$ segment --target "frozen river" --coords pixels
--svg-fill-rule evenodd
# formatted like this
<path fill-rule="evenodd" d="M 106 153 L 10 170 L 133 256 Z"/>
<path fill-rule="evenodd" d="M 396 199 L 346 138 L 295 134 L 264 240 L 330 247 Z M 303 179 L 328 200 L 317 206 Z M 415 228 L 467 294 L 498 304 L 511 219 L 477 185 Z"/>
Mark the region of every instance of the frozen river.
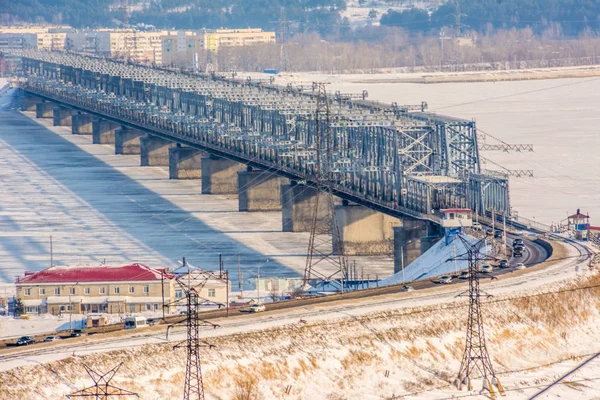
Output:
<path fill-rule="evenodd" d="M 54 265 L 142 262 L 151 266 L 179 267 L 178 262 L 184 255 L 191 264 L 210 270 L 218 269 L 219 254 L 223 256 L 224 266 L 230 271 L 233 287 L 237 288 L 237 261 L 239 256 L 245 280 L 256 276 L 257 268 L 261 264 L 261 276 L 300 277 L 304 272 L 308 233 L 281 233 L 281 212 L 239 213 L 237 196 L 201 195 L 200 182 L 195 180 L 168 180 L 168 167 L 140 167 L 139 156 L 115 155 L 113 145 L 92 145 L 90 136 L 71 135 L 71 127 L 53 127 L 50 119 L 31 119 L 34 113 L 22 114 L 8 108 L 9 99 L 5 96 L 0 98 L 0 282 L 11 282 L 26 270 L 39 270 L 50 266 L 50 236 L 52 234 Z M 384 277 L 393 274 L 393 261 L 390 256 L 356 257 L 356 265 L 372 276 Z"/>
<path fill-rule="evenodd" d="M 562 220 L 578 208 L 590 214 L 593 224 L 600 225 L 600 84 L 600 78 L 558 79 L 508 82 L 431 84 L 395 83 L 393 74 L 335 76 L 306 74 L 298 74 L 290 78 L 278 78 L 277 83 L 284 81 L 310 82 L 314 80 L 323 80 L 331 83 L 331 89 L 347 93 L 359 93 L 367 89 L 370 99 L 401 104 L 418 104 L 422 101 L 428 101 L 429 111 L 476 120 L 478 128 L 509 143 L 533 144 L 535 152 L 531 153 L 482 152 L 482 156 L 498 163 L 509 169 L 522 169 L 533 170 L 534 178 L 511 178 L 511 197 L 513 208 L 523 216 L 548 224 Z M 494 165 L 488 164 L 487 169 L 498 169 Z"/>

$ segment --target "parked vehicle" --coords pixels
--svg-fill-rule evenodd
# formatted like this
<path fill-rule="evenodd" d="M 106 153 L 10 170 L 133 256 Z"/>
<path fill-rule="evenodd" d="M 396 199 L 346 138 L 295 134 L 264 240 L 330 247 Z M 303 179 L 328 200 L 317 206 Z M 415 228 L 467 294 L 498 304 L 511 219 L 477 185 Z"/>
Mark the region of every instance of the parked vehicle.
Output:
<path fill-rule="evenodd" d="M 452 282 L 453 278 L 450 276 L 446 275 L 439 277 L 438 283 L 443 284 L 448 284 Z"/>
<path fill-rule="evenodd" d="M 125 318 L 124 329 L 134 329 L 143 327 L 147 327 L 148 325 L 146 318 L 142 316 L 137 316 L 133 317 L 127 317 Z"/>
<path fill-rule="evenodd" d="M 458 277 L 460 279 L 469 279 L 471 276 L 469 272 L 470 271 L 462 271 Z"/>
<path fill-rule="evenodd" d="M 498 267 L 501 268 L 505 268 L 509 267 L 509 260 L 505 259 L 503 259 L 499 261 Z"/>
<path fill-rule="evenodd" d="M 42 341 L 47 342 L 53 342 L 61 339 L 60 338 L 59 336 L 58 336 L 52 335 L 47 337 Z"/>
<path fill-rule="evenodd" d="M 404 284 L 400 291 L 403 292 L 407 292 L 416 290 L 411 286 L 405 285 Z"/>
<path fill-rule="evenodd" d="M 523 263 L 519 263 L 515 266 L 515 270 L 522 270 L 526 269 L 526 267 Z"/>
<path fill-rule="evenodd" d="M 31 336 L 23 336 L 17 340 L 16 345 L 19 346 L 24 346 L 32 344 L 36 343 L 35 342 L 34 338 Z"/>
<path fill-rule="evenodd" d="M 87 335 L 87 331 L 86 331 L 82 329 L 75 329 L 71 332 L 70 337 L 74 338 L 75 337 L 79 337 Z"/>
<path fill-rule="evenodd" d="M 485 273 L 489 273 L 493 272 L 493 267 L 491 265 L 487 264 L 481 267 L 480 272 Z"/>
<path fill-rule="evenodd" d="M 478 222 L 473 222 L 472 225 L 472 229 L 476 230 L 480 230 L 482 229 L 482 225 Z"/>
<path fill-rule="evenodd" d="M 264 304 L 254 304 L 250 306 L 249 311 L 251 313 L 255 313 L 262 312 L 266 311 L 266 308 Z"/>
<path fill-rule="evenodd" d="M 494 233 L 494 238 L 503 238 L 504 234 L 504 232 L 500 230 L 496 230 Z"/>

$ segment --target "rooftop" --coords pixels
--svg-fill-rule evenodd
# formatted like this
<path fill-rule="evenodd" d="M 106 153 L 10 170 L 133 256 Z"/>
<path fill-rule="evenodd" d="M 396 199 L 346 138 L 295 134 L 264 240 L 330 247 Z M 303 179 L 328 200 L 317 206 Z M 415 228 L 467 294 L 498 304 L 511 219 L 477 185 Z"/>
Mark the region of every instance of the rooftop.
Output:
<path fill-rule="evenodd" d="M 17 284 L 38 284 L 74 282 L 97 282 L 146 281 L 161 280 L 164 269 L 160 269 L 152 268 L 142 264 L 135 263 L 130 265 L 118 266 L 109 266 L 105 265 L 95 266 L 54 266 L 32 274 L 27 274 L 23 279 L 18 279 Z M 165 278 L 172 278 L 171 274 L 165 274 Z"/>

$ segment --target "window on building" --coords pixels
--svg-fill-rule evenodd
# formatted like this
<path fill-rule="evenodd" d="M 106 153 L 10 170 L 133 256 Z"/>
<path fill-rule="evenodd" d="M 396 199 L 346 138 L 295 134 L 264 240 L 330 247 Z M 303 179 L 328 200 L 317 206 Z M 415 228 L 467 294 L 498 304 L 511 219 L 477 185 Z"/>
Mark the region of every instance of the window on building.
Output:
<path fill-rule="evenodd" d="M 183 291 L 180 289 L 176 290 L 175 291 L 175 298 L 178 299 L 183 298 Z"/>
<path fill-rule="evenodd" d="M 84 288 L 84 293 L 85 295 L 89 295 L 90 293 L 90 289 L 91 288 L 88 287 Z"/>
<path fill-rule="evenodd" d="M 146 304 L 145 305 L 146 311 L 151 311 L 152 309 L 152 305 L 148 303 Z"/>
<path fill-rule="evenodd" d="M 212 288 L 214 289 L 208 289 L 208 297 L 216 297 L 216 289 Z"/>
<path fill-rule="evenodd" d="M 39 294 L 41 295 L 45 295 L 45 288 L 39 288 Z"/>
<path fill-rule="evenodd" d="M 27 306 L 26 309 L 26 313 L 30 314 L 31 313 L 38 313 L 38 307 L 36 306 Z"/>
<path fill-rule="evenodd" d="M 132 286 L 130 286 L 129 289 L 129 293 L 133 293 L 135 292 L 135 288 Z"/>
<path fill-rule="evenodd" d="M 100 287 L 99 290 L 99 294 L 105 294 L 106 292 L 106 288 L 104 287 Z"/>
<path fill-rule="evenodd" d="M 31 289 L 27 288 L 25 289 L 24 290 L 24 295 L 26 296 L 30 296 L 31 294 Z"/>
<path fill-rule="evenodd" d="M 114 294 L 119 294 L 120 292 L 120 288 L 118 287 L 114 287 Z"/>
<path fill-rule="evenodd" d="M 149 286 L 144 286 L 144 293 L 149 293 Z"/>
<path fill-rule="evenodd" d="M 154 311 L 158 311 L 159 307 L 159 304 L 155 303 L 154 306 Z"/>
<path fill-rule="evenodd" d="M 69 291 L 70 295 L 75 295 L 75 288 L 70 288 L 70 293 Z"/>
<path fill-rule="evenodd" d="M 60 288 L 55 288 L 54 291 L 54 295 L 59 296 L 60 296 Z"/>

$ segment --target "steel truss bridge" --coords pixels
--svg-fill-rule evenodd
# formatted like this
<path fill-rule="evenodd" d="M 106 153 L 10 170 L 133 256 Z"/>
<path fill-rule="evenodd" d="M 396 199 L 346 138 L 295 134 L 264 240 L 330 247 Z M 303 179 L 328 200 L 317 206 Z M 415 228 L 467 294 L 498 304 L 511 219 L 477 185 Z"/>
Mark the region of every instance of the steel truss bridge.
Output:
<path fill-rule="evenodd" d="M 380 103 L 366 100 L 366 92 L 358 95 L 327 92 L 330 114 L 325 118 L 316 116 L 317 95 L 313 86 L 276 86 L 273 81 L 227 78 L 215 75 L 187 74 L 139 65 L 128 64 L 87 56 L 32 50 L 11 51 L 11 55 L 22 57 L 22 71 L 25 78 L 20 85 L 25 92 L 73 109 L 222 157 L 282 176 L 314 187 L 321 168 L 327 167 L 333 193 L 341 198 L 396 217 L 410 217 L 439 222 L 438 209 L 454 207 L 470 208 L 482 215 L 492 210 L 498 214 L 510 215 L 508 175 L 481 171 L 475 122 L 425 112 L 426 103 L 417 106 Z"/>

